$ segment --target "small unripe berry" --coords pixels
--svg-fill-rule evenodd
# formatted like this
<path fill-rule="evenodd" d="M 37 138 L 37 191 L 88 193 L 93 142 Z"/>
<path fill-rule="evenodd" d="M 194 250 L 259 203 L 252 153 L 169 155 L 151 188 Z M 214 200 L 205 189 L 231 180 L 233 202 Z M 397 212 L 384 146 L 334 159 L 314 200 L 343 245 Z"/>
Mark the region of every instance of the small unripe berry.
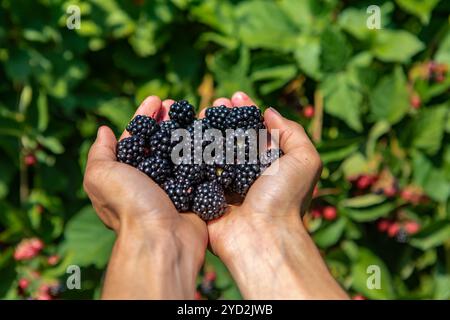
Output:
<path fill-rule="evenodd" d="M 421 100 L 419 95 L 415 94 L 414 93 L 410 100 L 410 102 L 411 106 L 415 109 L 419 109 L 421 105 Z"/>
<path fill-rule="evenodd" d="M 420 229 L 420 225 L 417 222 L 413 221 L 409 221 L 405 223 L 404 228 L 406 232 L 410 235 L 417 233 Z"/>
<path fill-rule="evenodd" d="M 27 167 L 28 166 L 33 166 L 37 163 L 37 159 L 36 159 L 35 155 L 31 154 L 27 154 L 29 155 L 26 155 L 24 161 Z"/>
<path fill-rule="evenodd" d="M 332 220 L 336 219 L 337 215 L 337 211 L 335 207 L 331 206 L 326 206 L 323 210 L 323 215 L 324 219 L 332 221 L 330 220 Z"/>
<path fill-rule="evenodd" d="M 377 227 L 378 231 L 382 232 L 386 232 L 390 226 L 391 224 L 392 223 L 388 220 L 386 219 L 382 219 L 378 221 Z"/>
<path fill-rule="evenodd" d="M 303 113 L 304 117 L 309 119 L 313 117 L 315 113 L 315 110 L 313 106 L 309 105 L 307 106 L 303 109 Z"/>
<path fill-rule="evenodd" d="M 30 282 L 29 281 L 29 280 L 25 278 L 21 278 L 18 283 L 19 288 L 23 290 L 24 290 L 28 287 Z"/>
<path fill-rule="evenodd" d="M 387 231 L 389 237 L 395 237 L 398 233 L 400 231 L 400 227 L 398 223 L 397 222 L 393 222 L 389 227 Z"/>

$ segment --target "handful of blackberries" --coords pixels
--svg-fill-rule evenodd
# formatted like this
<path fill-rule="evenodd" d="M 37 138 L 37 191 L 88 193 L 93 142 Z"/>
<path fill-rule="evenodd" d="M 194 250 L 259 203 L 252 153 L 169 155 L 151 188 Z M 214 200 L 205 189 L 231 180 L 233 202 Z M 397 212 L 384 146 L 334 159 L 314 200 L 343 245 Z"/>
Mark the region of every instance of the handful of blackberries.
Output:
<path fill-rule="evenodd" d="M 204 119 L 196 119 L 194 108 L 187 100 L 181 100 L 173 104 L 169 111 L 170 120 L 159 122 L 145 115 L 138 115 L 125 127 L 131 136 L 120 141 L 117 146 L 117 157 L 118 161 L 134 166 L 155 181 L 168 195 L 179 212 L 193 211 L 205 221 L 217 218 L 224 214 L 227 204 L 225 194 L 237 193 L 243 198 L 251 186 L 264 170 L 282 155 L 282 150 L 262 148 L 260 142 L 268 138 L 261 111 L 255 106 L 248 106 L 228 108 L 224 106 L 207 108 Z"/>

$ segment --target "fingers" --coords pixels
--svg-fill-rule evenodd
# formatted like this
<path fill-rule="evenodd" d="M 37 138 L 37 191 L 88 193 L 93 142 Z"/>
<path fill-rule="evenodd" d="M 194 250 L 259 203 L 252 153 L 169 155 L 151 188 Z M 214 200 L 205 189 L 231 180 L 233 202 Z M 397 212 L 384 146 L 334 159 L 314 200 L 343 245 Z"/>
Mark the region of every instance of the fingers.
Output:
<path fill-rule="evenodd" d="M 248 95 L 241 91 L 237 91 L 239 92 L 234 93 L 231 99 L 232 105 L 240 107 L 241 106 L 247 106 L 256 105 L 250 97 L 248 97 Z"/>
<path fill-rule="evenodd" d="M 133 118 L 137 115 L 145 115 L 149 116 L 153 118 L 157 118 L 159 112 L 161 107 L 161 101 L 159 97 L 155 96 L 149 96 L 143 101 L 136 111 L 133 117 Z M 122 139 L 130 136 L 128 132 L 125 129 L 119 140 L 123 140 Z"/>
<path fill-rule="evenodd" d="M 159 122 L 163 121 L 170 120 L 169 113 L 169 111 L 171 106 L 175 101 L 171 99 L 167 99 L 162 102 L 162 106 L 159 112 L 157 120 Z"/>
<path fill-rule="evenodd" d="M 217 99 L 213 102 L 213 106 L 219 106 L 224 105 L 229 108 L 233 107 L 232 106 L 232 103 L 230 99 L 222 97 Z M 201 119 L 205 117 L 206 108 L 203 108 L 199 114 L 199 118 Z"/>
<path fill-rule="evenodd" d="M 94 161 L 98 160 L 109 161 L 116 161 L 116 149 L 117 141 L 115 136 L 113 132 L 109 127 L 105 126 L 101 126 L 98 130 L 96 139 L 94 143 L 91 147 L 88 156 L 87 166 Z"/>
<path fill-rule="evenodd" d="M 319 154 L 310 140 L 302 126 L 295 122 L 287 119 L 282 116 L 274 108 L 268 108 L 264 114 L 265 122 L 273 138 L 274 134 L 274 129 L 278 130 L 279 136 L 279 144 L 284 153 L 299 161 L 303 166 L 305 165 L 313 171 L 320 171 L 321 166 L 322 166 Z"/>

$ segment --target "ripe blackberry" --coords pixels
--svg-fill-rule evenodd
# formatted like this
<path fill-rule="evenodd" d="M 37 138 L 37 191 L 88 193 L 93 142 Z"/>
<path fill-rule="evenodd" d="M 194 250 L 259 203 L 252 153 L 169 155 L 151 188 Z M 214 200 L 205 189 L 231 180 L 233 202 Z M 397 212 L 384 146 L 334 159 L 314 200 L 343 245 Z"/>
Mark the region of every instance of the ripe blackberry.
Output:
<path fill-rule="evenodd" d="M 192 182 L 186 179 L 180 178 L 170 178 L 163 183 L 163 188 L 172 201 L 174 205 L 179 212 L 184 212 L 190 209 L 194 189 L 192 185 Z"/>
<path fill-rule="evenodd" d="M 158 131 L 151 136 L 149 140 L 149 145 L 152 155 L 154 155 L 165 158 L 169 158 L 171 154 L 172 149 L 176 144 L 176 142 L 171 142 L 171 135 L 173 131 L 179 128 L 179 125 L 175 122 L 171 120 L 167 120 L 162 122 Z"/>
<path fill-rule="evenodd" d="M 127 125 L 126 130 L 132 135 L 136 135 L 141 137 L 142 138 L 147 140 L 148 138 L 158 130 L 159 126 L 155 119 L 152 118 L 144 115 L 137 115 L 137 116 L 133 118 L 129 124 Z"/>
<path fill-rule="evenodd" d="M 130 136 L 132 137 L 125 138 L 118 142 L 117 147 L 116 153 L 118 161 L 124 163 L 137 167 L 138 165 L 144 158 L 147 154 L 147 150 L 145 146 L 145 140 L 137 136 Z"/>
<path fill-rule="evenodd" d="M 138 168 L 141 171 L 146 174 L 156 182 L 156 183 L 161 184 L 170 176 L 171 172 L 171 164 L 167 159 L 156 156 L 151 156 L 146 158 L 141 162 L 139 163 Z"/>
<path fill-rule="evenodd" d="M 223 105 L 221 106 L 208 108 L 206 111 L 206 115 L 205 117 L 212 128 L 215 128 L 221 130 L 225 130 L 226 128 L 226 119 L 229 114 L 231 110 L 231 108 L 227 108 L 227 107 Z"/>
<path fill-rule="evenodd" d="M 227 116 L 225 123 L 225 129 L 236 129 L 241 128 L 245 130 L 249 129 L 253 129 L 257 130 L 265 128 L 263 121 L 264 121 L 263 117 L 261 113 L 260 109 L 255 106 L 245 106 L 241 107 L 233 107 Z"/>
<path fill-rule="evenodd" d="M 236 192 L 242 196 L 245 196 L 248 191 L 250 187 L 260 175 L 261 171 L 260 170 L 260 166 L 257 164 L 239 164 L 235 166 L 235 177 L 233 182 L 230 188 L 235 192 Z"/>
<path fill-rule="evenodd" d="M 207 179 L 211 181 L 215 181 L 221 185 L 222 187 L 226 188 L 231 185 L 234 179 L 235 175 L 235 166 L 231 164 L 215 164 L 213 165 L 207 165 L 206 167 L 205 174 Z"/>
<path fill-rule="evenodd" d="M 211 220 L 219 217 L 223 215 L 225 211 L 227 205 L 224 192 L 221 186 L 217 182 L 213 181 L 211 182 L 205 182 L 197 186 L 195 190 L 192 205 L 192 210 L 205 221 Z"/>
<path fill-rule="evenodd" d="M 270 165 L 284 154 L 281 149 L 270 149 L 260 155 L 260 162 L 261 172 L 262 172 L 270 166 Z"/>
<path fill-rule="evenodd" d="M 229 154 L 233 154 L 234 159 L 227 159 L 228 163 L 229 161 L 234 160 L 236 164 L 258 164 L 258 132 L 254 135 L 249 131 L 241 129 L 234 130 L 233 136 L 227 136 L 226 145 L 225 143 L 226 150 Z"/>
<path fill-rule="evenodd" d="M 181 165 L 176 165 L 174 168 L 174 176 L 191 181 L 192 183 L 196 184 L 200 183 L 203 178 L 204 168 L 204 164 L 179 164 Z"/>
<path fill-rule="evenodd" d="M 195 118 L 195 113 L 194 108 L 188 101 L 184 100 L 179 100 L 181 101 L 176 102 L 170 107 L 169 114 L 171 120 L 175 121 L 180 124 L 181 127 L 185 128 L 193 122 Z"/>

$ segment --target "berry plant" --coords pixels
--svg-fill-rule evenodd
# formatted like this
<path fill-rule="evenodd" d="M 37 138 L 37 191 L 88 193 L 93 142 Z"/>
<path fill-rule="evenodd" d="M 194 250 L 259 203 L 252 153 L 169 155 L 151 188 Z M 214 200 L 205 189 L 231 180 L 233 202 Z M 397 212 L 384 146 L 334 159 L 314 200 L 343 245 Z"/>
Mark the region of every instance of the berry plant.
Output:
<path fill-rule="evenodd" d="M 244 109 L 210 108 L 201 120 L 194 115 L 221 96 L 229 97 L 236 91 L 245 91 L 262 110 L 272 105 L 286 117 L 303 125 L 322 157 L 323 171 L 303 221 L 334 276 L 354 299 L 450 299 L 450 274 L 450 49 L 449 0 L 378 0 L 374 1 L 312 0 L 129 0 L 22 1 L 2 0 L 0 10 L 0 299 L 95 299 L 100 296 L 101 284 L 115 236 L 100 223 L 81 185 L 88 151 L 101 124 L 110 126 L 118 137 L 125 127 L 131 135 L 118 143 L 117 160 L 144 172 L 164 189 L 179 211 L 192 210 L 209 220 L 224 211 L 227 192 L 244 194 L 265 167 L 281 151 L 271 151 L 253 164 L 174 164 L 168 158 L 175 145 L 170 138 L 174 129 L 185 128 L 194 136 L 195 127 L 224 129 L 263 127 L 260 110 L 250 106 Z M 228 299 L 241 297 L 225 266 L 209 252 L 197 283 L 197 299 Z M 132 117 L 138 105 L 150 94 L 176 100 L 168 121 L 156 123 L 152 117 Z M 381 289 L 371 290 L 367 288 L 368 267 L 376 264 L 381 272 Z M 73 264 L 81 268 L 81 290 L 71 290 L 67 284 Z M 67 28 L 69 5 L 79 6 L 80 28 Z M 249 152 L 245 138 L 242 143 L 223 146 L 246 160 Z M 366 11 L 371 4 L 377 6 L 379 14 Z M 378 18 L 379 28 L 367 28 Z M 204 149 L 208 142 L 193 147 Z"/>

